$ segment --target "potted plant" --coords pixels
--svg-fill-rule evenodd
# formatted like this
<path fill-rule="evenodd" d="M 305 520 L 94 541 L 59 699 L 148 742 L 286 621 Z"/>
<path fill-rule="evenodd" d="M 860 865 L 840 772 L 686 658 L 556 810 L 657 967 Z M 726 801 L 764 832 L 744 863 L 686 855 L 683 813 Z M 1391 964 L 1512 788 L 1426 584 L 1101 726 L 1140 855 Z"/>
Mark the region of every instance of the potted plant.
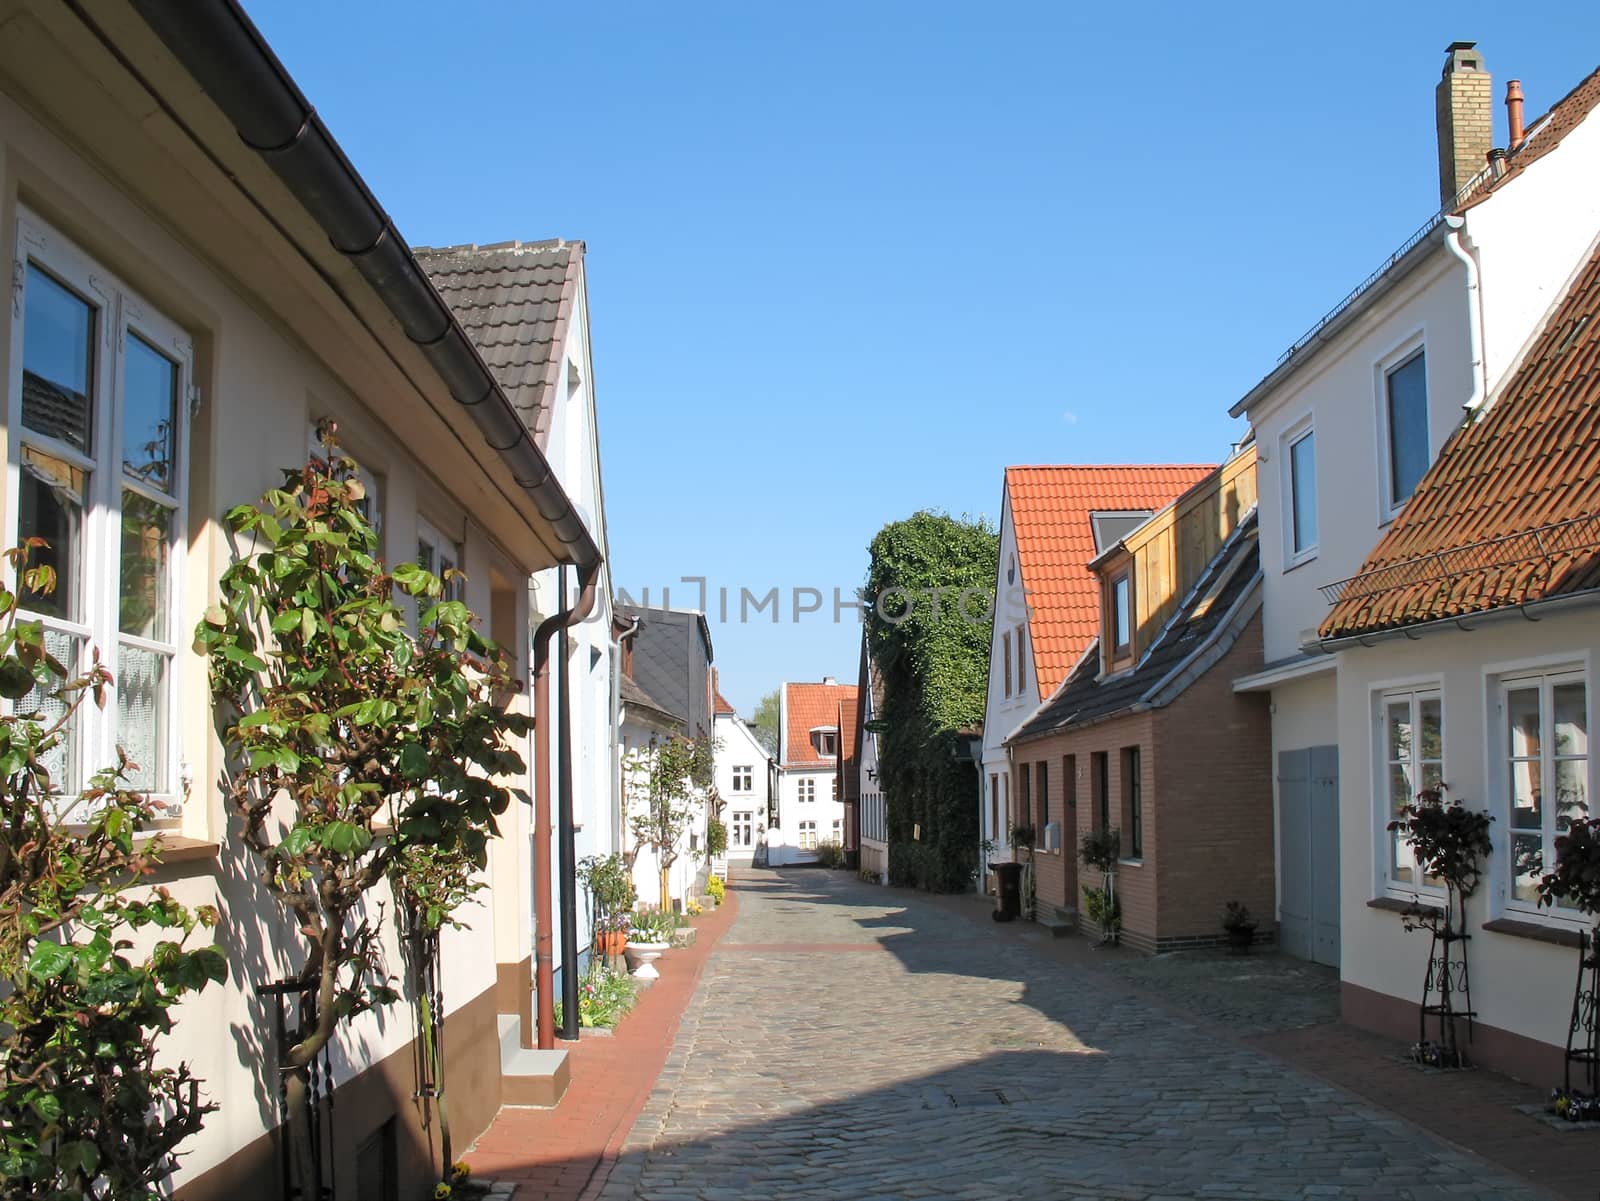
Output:
<path fill-rule="evenodd" d="M 1228 901 L 1222 920 L 1223 929 L 1226 933 L 1230 948 L 1237 954 L 1247 954 L 1252 943 L 1259 923 L 1246 906 L 1237 901 Z"/>
<path fill-rule="evenodd" d="M 628 867 L 621 855 L 614 853 L 606 856 L 588 856 L 578 863 L 576 875 L 590 897 L 594 932 L 594 948 L 597 953 L 610 957 L 622 953 L 630 928 L 630 912 L 638 899 Z"/>
<path fill-rule="evenodd" d="M 1120 927 L 1120 903 L 1116 896 L 1114 884 L 1116 864 L 1120 858 L 1120 831 L 1114 827 L 1091 831 L 1081 839 L 1079 851 L 1080 860 L 1085 866 L 1099 869 L 1102 873 L 1102 885 L 1101 889 L 1085 888 L 1086 910 L 1091 920 L 1100 923 L 1102 944 L 1118 942 Z"/>
<path fill-rule="evenodd" d="M 652 980 L 659 977 L 653 962 L 670 949 L 676 922 L 673 914 L 656 911 L 635 915 L 624 951 L 628 966 L 633 975 L 641 979 Z"/>
<path fill-rule="evenodd" d="M 1586 915 L 1592 928 L 1581 935 L 1579 947 L 1580 960 L 1567 1043 L 1564 1085 L 1551 1094 L 1551 1109 L 1571 1121 L 1600 1120 L 1600 1025 L 1591 1019 L 1600 1001 L 1600 818 L 1575 817 L 1555 840 L 1556 866 L 1538 881 L 1538 904 L 1553 907 L 1558 904 L 1577 909 Z M 1572 1069 L 1576 1063 L 1582 1072 L 1581 1088 L 1574 1085 Z M 1579 1014 L 1591 1014 L 1589 1022 L 1579 1021 Z"/>

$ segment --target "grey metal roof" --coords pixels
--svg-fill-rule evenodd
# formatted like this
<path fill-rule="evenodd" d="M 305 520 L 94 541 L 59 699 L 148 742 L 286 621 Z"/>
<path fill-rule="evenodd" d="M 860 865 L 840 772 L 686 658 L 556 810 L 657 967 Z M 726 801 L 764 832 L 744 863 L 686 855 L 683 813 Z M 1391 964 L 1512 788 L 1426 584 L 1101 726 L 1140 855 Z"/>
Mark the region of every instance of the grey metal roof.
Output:
<path fill-rule="evenodd" d="M 1250 513 L 1219 550 L 1182 604 L 1134 669 L 1102 680 L 1098 639 L 1054 696 L 1005 742 L 1013 745 L 1140 708 L 1162 707 L 1174 699 L 1232 646 L 1255 609 L 1243 603 L 1257 591 L 1261 577 L 1255 512 Z"/>
<path fill-rule="evenodd" d="M 709 702 L 712 657 L 705 617 L 696 611 L 649 608 L 618 602 L 617 611 L 626 616 L 640 618 L 640 626 L 632 641 L 634 672 L 639 682 L 669 710 L 680 713 L 686 735 L 697 737 L 710 732 L 715 725 Z"/>
<path fill-rule="evenodd" d="M 684 719 L 682 715 L 672 713 L 658 702 L 630 676 L 622 675 L 619 678 L 619 695 L 622 702 L 627 706 L 644 709 L 658 715 L 671 725 L 683 725 Z"/>
<path fill-rule="evenodd" d="M 571 321 L 585 245 L 556 239 L 539 242 L 518 242 L 415 249 L 414 254 L 542 448 L 547 444 L 551 412 L 559 393 L 560 347 Z"/>

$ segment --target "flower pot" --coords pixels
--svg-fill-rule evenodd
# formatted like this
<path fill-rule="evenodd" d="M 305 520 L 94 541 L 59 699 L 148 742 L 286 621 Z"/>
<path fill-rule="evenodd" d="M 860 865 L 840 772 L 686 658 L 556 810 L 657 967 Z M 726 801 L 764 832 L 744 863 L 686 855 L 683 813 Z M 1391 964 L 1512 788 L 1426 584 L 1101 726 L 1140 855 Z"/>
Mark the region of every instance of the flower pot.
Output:
<path fill-rule="evenodd" d="M 669 944 L 664 942 L 637 943 L 629 942 L 625 947 L 624 952 L 630 972 L 635 976 L 642 979 L 654 979 L 660 975 L 653 965 L 655 960 L 669 949 Z"/>
<path fill-rule="evenodd" d="M 1226 932 L 1230 949 L 1234 954 L 1241 955 L 1248 954 L 1254 938 L 1255 926 L 1241 928 L 1237 927 L 1227 928 Z"/>
<path fill-rule="evenodd" d="M 596 936 L 596 948 L 600 954 L 608 958 L 612 958 L 623 953 L 627 940 L 626 932 L 620 931 L 601 931 Z"/>

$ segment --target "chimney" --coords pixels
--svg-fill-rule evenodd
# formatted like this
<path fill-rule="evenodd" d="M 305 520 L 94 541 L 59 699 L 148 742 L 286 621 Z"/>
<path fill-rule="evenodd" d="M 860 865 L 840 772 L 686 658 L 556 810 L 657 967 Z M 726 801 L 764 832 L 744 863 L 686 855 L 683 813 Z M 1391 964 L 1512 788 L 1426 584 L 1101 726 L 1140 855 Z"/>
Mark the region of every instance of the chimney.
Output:
<path fill-rule="evenodd" d="M 1508 81 L 1505 100 L 1508 116 L 1508 150 L 1514 152 L 1521 146 L 1525 136 L 1523 117 L 1523 96 L 1519 80 Z"/>
<path fill-rule="evenodd" d="M 1479 172 L 1493 144 L 1492 119 L 1492 82 L 1474 42 L 1454 42 L 1447 49 L 1447 59 L 1436 92 L 1436 112 L 1441 206 L 1448 206 L 1468 181 Z"/>
<path fill-rule="evenodd" d="M 837 678 L 832 675 L 823 677 L 822 684 L 826 686 L 837 686 Z"/>

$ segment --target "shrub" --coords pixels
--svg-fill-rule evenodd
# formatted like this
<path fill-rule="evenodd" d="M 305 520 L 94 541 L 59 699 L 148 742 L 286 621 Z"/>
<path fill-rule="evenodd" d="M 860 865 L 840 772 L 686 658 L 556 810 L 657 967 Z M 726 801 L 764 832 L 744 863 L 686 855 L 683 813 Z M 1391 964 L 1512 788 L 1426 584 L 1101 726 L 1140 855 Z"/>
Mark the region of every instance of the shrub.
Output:
<path fill-rule="evenodd" d="M 1120 831 L 1113 828 L 1092 831 L 1082 837 L 1080 844 L 1080 859 L 1087 866 L 1099 869 L 1103 872 L 1110 872 L 1114 870 L 1120 856 Z"/>
<path fill-rule="evenodd" d="M 713 874 L 707 880 L 707 894 L 720 906 L 725 900 L 725 883 L 720 877 Z"/>
<path fill-rule="evenodd" d="M 711 818 L 708 823 L 707 831 L 706 850 L 707 858 L 714 858 L 726 852 L 728 844 L 727 828 L 721 820 L 716 818 Z"/>
<path fill-rule="evenodd" d="M 815 851 L 817 866 L 829 869 L 836 869 L 842 867 L 845 861 L 845 854 L 843 850 L 837 843 L 822 843 Z"/>
<path fill-rule="evenodd" d="M 1600 818 L 1579 819 L 1571 822 L 1566 832 L 1554 839 L 1557 858 L 1555 868 L 1538 882 L 1538 903 L 1547 906 L 1562 904 L 1577 908 L 1593 917 L 1600 915 Z"/>
<path fill-rule="evenodd" d="M 1388 823 L 1387 829 L 1405 835 L 1407 844 L 1412 847 L 1425 875 L 1442 878 L 1465 898 L 1473 893 L 1481 875 L 1481 862 L 1493 851 L 1488 829 L 1492 818 L 1483 812 L 1465 809 L 1459 801 L 1443 804 L 1443 787 L 1425 790 L 1418 794 L 1416 802 L 1403 807 L 1397 820 Z"/>
<path fill-rule="evenodd" d="M 1116 928 L 1120 926 L 1121 912 L 1119 896 L 1113 895 L 1108 903 L 1105 890 L 1097 888 L 1085 888 L 1084 892 L 1085 900 L 1085 912 L 1090 919 L 1104 927 Z"/>
<path fill-rule="evenodd" d="M 592 963 L 580 981 L 579 994 L 579 1025 L 586 1028 L 613 1027 L 630 1011 L 636 1001 L 637 985 L 626 973 L 614 971 L 600 963 Z M 555 1022 L 558 1027 L 563 1023 L 562 1003 L 558 1000 L 555 1004 Z"/>

